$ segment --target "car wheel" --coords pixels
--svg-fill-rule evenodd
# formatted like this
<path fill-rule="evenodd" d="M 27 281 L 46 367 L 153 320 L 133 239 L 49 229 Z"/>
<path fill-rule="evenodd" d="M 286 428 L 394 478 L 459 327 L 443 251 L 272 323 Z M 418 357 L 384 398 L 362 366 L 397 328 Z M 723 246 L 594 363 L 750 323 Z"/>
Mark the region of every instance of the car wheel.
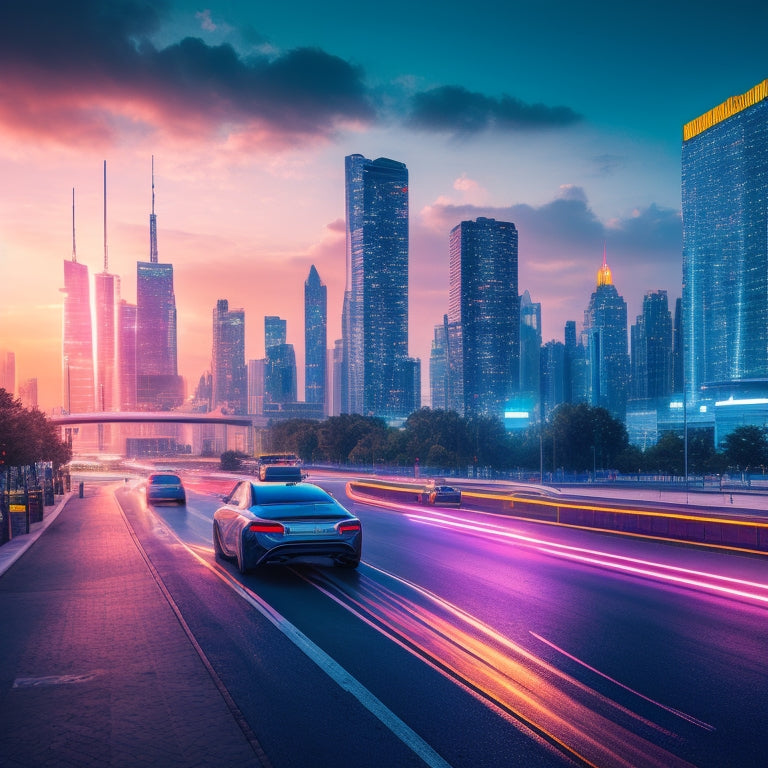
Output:
<path fill-rule="evenodd" d="M 213 526 L 213 536 L 212 534 L 215 556 L 218 559 L 226 559 L 225 555 L 220 542 L 218 530 L 215 524 Z"/>

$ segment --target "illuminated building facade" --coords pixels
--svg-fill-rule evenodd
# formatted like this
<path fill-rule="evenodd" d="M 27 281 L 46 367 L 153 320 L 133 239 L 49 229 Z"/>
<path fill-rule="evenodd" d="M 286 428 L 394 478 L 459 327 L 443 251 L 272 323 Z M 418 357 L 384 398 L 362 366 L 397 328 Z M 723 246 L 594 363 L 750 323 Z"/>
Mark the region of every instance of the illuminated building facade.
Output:
<path fill-rule="evenodd" d="M 213 343 L 211 368 L 212 374 L 212 405 L 214 409 L 221 406 L 229 413 L 245 414 L 247 406 L 247 377 L 245 359 L 245 316 L 243 308 L 230 310 L 226 299 L 219 299 L 213 311 Z"/>
<path fill-rule="evenodd" d="M 277 316 L 265 316 L 265 344 L 264 399 L 265 404 L 282 404 L 295 403 L 297 399 L 297 375 L 295 351 L 293 345 L 286 343 L 287 337 L 287 321 Z"/>
<path fill-rule="evenodd" d="M 541 332 L 541 303 L 532 301 L 528 290 L 525 290 L 520 299 L 520 390 L 521 396 L 527 399 L 533 406 L 533 416 L 537 420 L 540 412 L 541 358 L 542 337 Z"/>
<path fill-rule="evenodd" d="M 631 396 L 638 399 L 655 399 L 668 397 L 672 391 L 673 335 L 671 314 L 668 307 L 667 291 L 648 291 L 643 298 L 642 312 L 631 329 Z"/>
<path fill-rule="evenodd" d="M 122 299 L 118 306 L 118 373 L 119 411 L 135 411 L 137 407 L 136 396 L 136 324 L 137 306 Z"/>
<path fill-rule="evenodd" d="M 172 264 L 158 263 L 157 224 L 154 206 L 154 172 L 152 178 L 152 208 L 150 216 L 150 262 L 137 262 L 137 312 L 136 329 L 137 407 L 144 410 L 167 410 L 181 405 L 184 395 L 182 378 L 178 376 L 177 361 L 177 319 Z"/>
<path fill-rule="evenodd" d="M 429 372 L 430 378 L 430 400 L 432 410 L 449 410 L 448 395 L 449 391 L 448 378 L 448 342 L 447 315 L 444 315 L 443 322 L 434 327 L 434 336 L 431 347 Z"/>
<path fill-rule="evenodd" d="M 63 402 L 65 410 L 69 413 L 85 413 L 94 411 L 95 405 L 94 364 L 89 275 L 87 266 L 76 261 L 73 253 L 73 260 L 64 260 L 63 351 Z"/>
<path fill-rule="evenodd" d="M 626 413 L 629 369 L 627 324 L 627 305 L 613 284 L 611 271 L 607 264 L 605 250 L 603 260 L 597 276 L 597 286 L 585 311 L 583 335 L 589 374 L 589 404 L 596 407 L 603 407 L 615 417 L 623 421 Z"/>
<path fill-rule="evenodd" d="M 694 402 L 700 397 L 702 385 L 768 377 L 768 79 L 744 94 L 733 97 L 684 126 L 682 152 L 683 306 L 685 390 L 688 398 Z"/>
<path fill-rule="evenodd" d="M 508 402 L 517 396 L 519 388 L 520 346 L 520 307 L 518 293 L 518 233 L 514 224 L 482 217 L 474 221 L 463 221 L 450 232 L 448 333 L 450 396 L 451 408 L 461 415 L 470 416 L 481 414 L 503 417 Z"/>
<path fill-rule="evenodd" d="M 312 265 L 304 287 L 305 331 L 305 401 L 309 403 L 320 404 L 326 407 L 327 324 L 327 288 L 321 280 L 316 268 Z"/>
<path fill-rule="evenodd" d="M 416 396 L 408 390 L 412 386 L 411 365 L 408 361 L 408 267 L 409 245 L 408 170 L 403 163 L 384 158 L 369 160 L 359 154 L 345 157 L 345 184 L 347 243 L 347 274 L 342 323 L 344 364 L 342 394 L 342 412 L 372 415 L 388 419 L 398 419 L 407 416 Z"/>

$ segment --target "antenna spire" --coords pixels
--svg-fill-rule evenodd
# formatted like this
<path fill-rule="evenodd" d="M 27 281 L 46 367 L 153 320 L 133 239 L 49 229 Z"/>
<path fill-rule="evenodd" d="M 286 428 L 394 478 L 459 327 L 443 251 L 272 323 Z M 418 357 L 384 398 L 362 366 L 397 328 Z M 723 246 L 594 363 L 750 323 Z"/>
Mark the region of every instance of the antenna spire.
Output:
<path fill-rule="evenodd" d="M 154 157 L 152 154 L 152 174 L 151 178 L 152 192 L 152 204 L 150 218 L 150 263 L 158 263 L 157 229 L 157 225 L 155 211 L 155 195 L 154 172 Z"/>
<path fill-rule="evenodd" d="M 77 263 L 76 250 L 75 227 L 75 187 L 72 190 L 72 261 Z"/>
<path fill-rule="evenodd" d="M 107 187 L 106 164 L 106 160 L 104 160 L 104 234 L 104 272 L 108 273 L 108 257 L 107 234 Z"/>

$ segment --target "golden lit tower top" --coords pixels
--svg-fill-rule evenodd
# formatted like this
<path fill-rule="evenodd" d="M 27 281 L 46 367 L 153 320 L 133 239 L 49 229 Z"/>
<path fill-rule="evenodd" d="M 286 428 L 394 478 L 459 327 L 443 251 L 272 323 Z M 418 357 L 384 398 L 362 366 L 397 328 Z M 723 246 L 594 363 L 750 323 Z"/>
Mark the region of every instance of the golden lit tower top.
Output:
<path fill-rule="evenodd" d="M 721 104 L 683 126 L 683 138 L 685 142 L 717 124 L 759 102 L 768 97 L 768 78 L 745 93 L 731 97 Z"/>
<path fill-rule="evenodd" d="M 597 274 L 597 286 L 599 287 L 607 285 L 612 285 L 612 274 L 610 269 L 607 264 L 606 255 L 606 247 L 604 243 L 603 262 Z"/>

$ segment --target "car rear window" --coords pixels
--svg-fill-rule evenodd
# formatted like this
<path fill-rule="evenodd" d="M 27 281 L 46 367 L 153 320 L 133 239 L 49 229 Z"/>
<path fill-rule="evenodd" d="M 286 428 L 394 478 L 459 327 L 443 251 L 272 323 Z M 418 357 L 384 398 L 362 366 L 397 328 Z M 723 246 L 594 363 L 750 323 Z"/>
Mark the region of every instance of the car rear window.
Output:
<path fill-rule="evenodd" d="M 317 486 L 302 483 L 293 485 L 272 485 L 252 484 L 254 503 L 259 505 L 321 503 L 333 503 L 333 499 L 327 493 Z"/>
<path fill-rule="evenodd" d="M 163 485 L 170 484 L 180 484 L 181 482 L 180 478 L 175 475 L 154 475 L 149 478 L 149 482 L 152 484 L 159 484 Z"/>

